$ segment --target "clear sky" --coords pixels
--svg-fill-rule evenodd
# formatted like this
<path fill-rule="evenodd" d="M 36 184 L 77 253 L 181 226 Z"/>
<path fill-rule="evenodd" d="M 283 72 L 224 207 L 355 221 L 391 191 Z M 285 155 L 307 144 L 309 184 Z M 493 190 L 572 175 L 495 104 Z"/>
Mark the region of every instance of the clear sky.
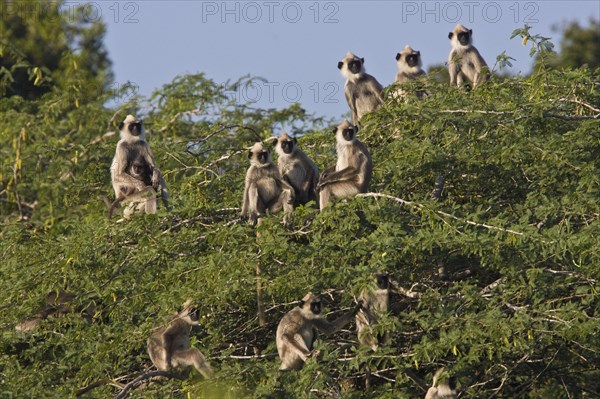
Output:
<path fill-rule="evenodd" d="M 473 30 L 474 42 L 490 66 L 494 65 L 496 56 L 504 51 L 516 60 L 510 73 L 529 73 L 531 66 L 528 47 L 523 47 L 519 39 L 509 39 L 513 30 L 528 24 L 533 27 L 532 33 L 551 37 L 557 46 L 561 37 L 551 27 L 575 20 L 587 27 L 590 18 L 600 19 L 600 2 L 596 0 L 584 1 L 346 1 L 162 1 L 111 1 L 93 2 L 97 15 L 109 26 L 105 42 L 111 57 L 116 78 L 115 88 L 129 81 L 137 85 L 139 93 L 146 96 L 179 74 L 202 72 L 218 83 L 248 74 L 263 77 L 269 81 L 235 94 L 240 101 L 257 101 L 257 106 L 279 108 L 298 102 L 311 113 L 337 118 L 349 111 L 343 93 L 344 80 L 337 68 L 337 64 L 348 50 L 365 58 L 365 68 L 385 86 L 393 82 L 397 70 L 395 56 L 407 43 L 421 52 L 424 68 L 446 62 L 450 48 L 447 33 L 459 22 Z"/>

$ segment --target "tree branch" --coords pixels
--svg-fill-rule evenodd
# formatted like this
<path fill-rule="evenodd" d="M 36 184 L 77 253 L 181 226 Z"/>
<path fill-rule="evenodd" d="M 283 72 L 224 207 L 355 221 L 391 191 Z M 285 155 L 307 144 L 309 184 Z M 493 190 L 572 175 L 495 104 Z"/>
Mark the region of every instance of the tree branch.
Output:
<path fill-rule="evenodd" d="M 146 372 L 136 378 L 124 386 L 122 391 L 117 395 L 116 394 L 115 399 L 122 399 L 126 397 L 130 390 L 134 388 L 138 385 L 143 381 L 154 377 L 161 376 L 169 378 L 175 378 L 180 379 L 172 373 L 165 371 L 149 371 L 151 372 Z"/>

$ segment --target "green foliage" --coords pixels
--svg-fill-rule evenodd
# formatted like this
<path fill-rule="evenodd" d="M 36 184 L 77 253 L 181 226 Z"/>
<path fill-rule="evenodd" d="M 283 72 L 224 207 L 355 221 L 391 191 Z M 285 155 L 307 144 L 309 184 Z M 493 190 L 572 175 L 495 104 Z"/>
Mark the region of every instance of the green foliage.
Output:
<path fill-rule="evenodd" d="M 201 301 L 201 325 L 193 331 L 193 344 L 207 355 L 216 371 L 215 380 L 205 381 L 194 371 L 187 380 L 154 381 L 132 392 L 131 398 L 295 397 L 412 398 L 425 395 L 415 380 L 428 384 L 440 365 L 457 378 L 464 397 L 531 398 L 594 397 L 600 388 L 598 279 L 600 275 L 599 173 L 600 132 L 598 73 L 589 69 L 555 70 L 549 68 L 531 76 L 489 81 L 468 93 L 431 80 L 427 85 L 431 95 L 424 99 L 388 100 L 385 107 L 367 117 L 359 135 L 374 157 L 373 193 L 337 203 L 319 214 L 313 202 L 294 211 L 292 227 L 283 226 L 280 214 L 267 217 L 257 229 L 237 222 L 247 161 L 244 151 L 256 140 L 282 129 L 303 134 L 298 143 L 322 170 L 336 162 L 330 122 L 306 114 L 297 104 L 282 110 L 261 110 L 234 102 L 230 93 L 255 79 L 247 77 L 219 86 L 202 74 L 180 76 L 154 93 L 145 120 L 152 149 L 173 195 L 173 211 L 159 210 L 158 215 L 139 215 L 125 222 L 107 221 L 105 206 L 96 196 L 111 193 L 109 169 L 117 139 L 113 123 L 137 111 L 137 100 L 116 110 L 104 108 L 105 97 L 75 104 L 69 90 L 54 90 L 31 102 L 17 96 L 0 99 L 0 305 L 0 397 L 73 397 L 79 389 L 99 382 L 82 397 L 104 398 L 118 394 L 117 383 L 127 383 L 151 366 L 144 346 L 152 328 L 162 324 L 188 297 Z M 375 353 L 359 346 L 351 326 L 334 337 L 321 337 L 316 346 L 320 353 L 299 372 L 279 373 L 274 340 L 278 320 L 308 291 L 325 294 L 328 319 L 352 308 L 354 296 L 369 283 L 372 272 L 388 270 L 401 286 L 421 293 L 420 299 L 394 296 L 390 314 L 383 317 L 376 331 L 390 333 L 390 343 Z M 77 292 L 74 308 L 96 307 L 90 323 L 76 311 L 62 317 L 49 317 L 32 333 L 15 332 L 16 325 L 40 310 L 49 291 Z M 267 323 L 260 328 L 257 318 L 256 281 L 262 285 Z M 439 175 L 446 180 L 441 200 L 433 200 L 430 194 Z M 79 91 L 83 83 L 73 80 L 61 87 Z M 363 385 L 367 365 L 373 377 L 369 389 Z M 438 278 L 439 266 L 448 269 L 449 282 Z"/>
<path fill-rule="evenodd" d="M 98 20 L 91 20 L 87 16 L 92 15 L 93 4 L 69 4 L 63 0 L 50 2 L 39 0 L 20 1 L 0 0 L 0 30 L 3 34 L 0 38 L 0 96 L 18 96 L 31 100 L 60 87 L 61 90 L 72 89 L 73 101 L 81 102 L 91 98 L 95 100 L 102 95 L 112 80 L 111 63 L 103 44 L 105 25 Z"/>
<path fill-rule="evenodd" d="M 560 44 L 560 52 L 548 54 L 542 62 L 541 57 L 536 58 L 536 63 L 538 66 L 544 63 L 553 68 L 578 68 L 586 66 L 592 69 L 600 68 L 600 20 L 591 18 L 588 26 L 581 26 L 579 22 L 575 21 L 563 24 L 563 26 L 556 26 L 552 28 L 554 32 L 561 33 L 562 37 Z"/>

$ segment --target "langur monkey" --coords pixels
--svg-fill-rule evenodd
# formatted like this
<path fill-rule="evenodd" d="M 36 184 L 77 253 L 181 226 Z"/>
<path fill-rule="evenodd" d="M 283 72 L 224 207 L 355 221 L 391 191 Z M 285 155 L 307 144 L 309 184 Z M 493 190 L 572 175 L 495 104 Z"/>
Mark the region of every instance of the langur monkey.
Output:
<path fill-rule="evenodd" d="M 439 379 L 444 370 L 442 366 L 435 374 L 433 378 L 432 386 L 428 390 L 426 394 L 425 399 L 457 399 L 456 382 L 456 377 L 451 377 L 446 381 L 441 382 L 438 384 Z"/>
<path fill-rule="evenodd" d="M 338 68 L 343 76 L 347 79 L 345 85 L 345 96 L 351 111 L 353 124 L 358 125 L 360 120 L 366 113 L 374 111 L 384 103 L 383 96 L 383 87 L 374 77 L 366 73 L 364 66 L 364 58 L 360 58 L 349 51 L 342 61 L 338 62 Z"/>
<path fill-rule="evenodd" d="M 449 55 L 448 62 L 448 68 L 451 85 L 461 86 L 464 80 L 468 80 L 474 88 L 478 84 L 486 81 L 489 77 L 489 72 L 481 74 L 483 67 L 487 68 L 487 64 L 478 51 L 472 44 L 472 29 L 466 29 L 462 24 L 457 24 L 451 33 L 449 32 L 448 37 L 451 41 L 452 49 Z"/>
<path fill-rule="evenodd" d="M 278 155 L 278 167 L 281 175 L 286 182 L 293 187 L 295 195 L 295 206 L 305 204 L 311 200 L 317 202 L 316 187 L 319 177 L 319 171 L 315 164 L 303 151 L 298 148 L 296 138 L 292 138 L 284 132 L 277 140 L 276 147 L 276 151 Z"/>
<path fill-rule="evenodd" d="M 336 136 L 336 143 L 337 161 L 336 165 L 323 172 L 317 186 L 319 193 L 319 204 L 321 211 L 328 205 L 332 197 L 343 198 L 352 196 L 359 193 L 363 193 L 367 192 L 370 182 L 372 174 L 372 159 L 365 145 L 356 138 L 356 134 L 358 130 L 356 126 L 351 124 L 345 119 L 338 127 L 334 129 Z"/>
<path fill-rule="evenodd" d="M 362 291 L 359 298 L 362 303 L 362 309 L 355 315 L 358 339 L 361 344 L 369 346 L 375 352 L 380 345 L 386 344 L 388 338 L 387 334 L 383 335 L 373 333 L 373 326 L 376 325 L 380 317 L 387 313 L 392 289 L 389 276 L 384 273 L 375 274 L 376 286 L 375 290 L 371 290 L 370 287 Z"/>
<path fill-rule="evenodd" d="M 396 55 L 398 71 L 395 82 L 397 84 L 401 84 L 409 81 L 416 80 L 425 76 L 425 72 L 422 68 L 422 64 L 420 51 L 413 50 L 410 45 L 406 45 L 404 49 Z M 397 98 L 406 98 L 407 92 L 402 89 L 398 89 L 392 94 Z M 426 90 L 417 90 L 415 93 L 418 98 L 423 98 L 429 94 Z"/>
<path fill-rule="evenodd" d="M 287 222 L 287 219 L 293 210 L 293 206 L 295 197 L 294 192 L 294 188 L 283 179 L 278 169 L 273 163 L 270 153 L 260 142 L 256 142 L 248 154 L 250 165 L 246 174 L 242 208 L 241 214 L 242 218 L 248 217 L 251 224 L 256 224 L 259 217 L 264 215 L 267 210 L 273 213 L 278 212 L 283 209 L 285 213 L 284 222 Z"/>
<path fill-rule="evenodd" d="M 300 301 L 298 306 L 289 311 L 281 320 L 276 331 L 276 343 L 278 352 L 281 362 L 280 370 L 300 370 L 307 358 L 315 354 L 313 350 L 313 344 L 317 337 L 317 330 L 327 334 L 331 334 L 337 332 L 350 322 L 353 316 L 358 312 L 362 305 L 361 301 L 355 306 L 353 310 L 343 315 L 332 322 L 327 321 L 321 314 L 321 301 L 319 297 L 309 293 Z"/>
<path fill-rule="evenodd" d="M 23 321 L 15 327 L 16 330 L 22 332 L 29 332 L 38 328 L 42 322 L 44 320 L 51 316 L 62 316 L 71 313 L 79 312 L 87 320 L 91 322 L 94 316 L 96 308 L 92 305 L 85 307 L 76 307 L 72 305 L 77 296 L 73 293 L 62 291 L 52 291 L 47 294 L 44 308 L 37 314 L 33 317 Z"/>
<path fill-rule="evenodd" d="M 164 180 L 160 171 L 155 165 L 153 156 L 149 146 L 145 139 L 145 133 L 142 121 L 129 114 L 119 126 L 121 138 L 117 145 L 116 151 L 111 168 L 111 177 L 116 199 L 109 207 L 109 218 L 116 207 L 121 202 L 129 203 L 124 212 L 124 217 L 128 219 L 136 209 L 151 214 L 156 213 L 157 201 L 157 193 L 161 196 L 165 206 L 168 206 L 168 200 L 169 194 Z"/>
<path fill-rule="evenodd" d="M 147 342 L 147 350 L 153 364 L 161 371 L 171 371 L 175 370 L 185 372 L 189 367 L 193 366 L 206 378 L 210 378 L 213 374 L 213 370 L 203 354 L 196 348 L 190 348 L 190 333 L 193 325 L 199 324 L 199 309 L 191 305 L 191 300 L 187 300 L 184 304 L 181 312 L 172 317 L 168 325 L 160 327 L 154 330 Z"/>

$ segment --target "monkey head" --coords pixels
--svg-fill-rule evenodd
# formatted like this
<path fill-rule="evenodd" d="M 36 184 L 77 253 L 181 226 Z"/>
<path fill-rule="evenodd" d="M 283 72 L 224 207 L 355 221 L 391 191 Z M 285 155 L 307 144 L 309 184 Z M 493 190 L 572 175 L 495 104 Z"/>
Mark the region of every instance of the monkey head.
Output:
<path fill-rule="evenodd" d="M 365 72 L 364 65 L 364 58 L 361 58 L 355 55 L 351 52 L 348 52 L 342 61 L 338 62 L 338 68 L 341 72 L 343 76 L 349 79 L 354 77 L 355 78 L 361 74 Z"/>
<path fill-rule="evenodd" d="M 378 273 L 376 276 L 377 288 L 382 290 L 386 290 L 389 289 L 390 282 L 389 277 L 389 275 L 385 273 Z"/>
<path fill-rule="evenodd" d="M 143 139 L 145 135 L 143 127 L 143 121 L 140 119 L 138 119 L 132 115 L 127 115 L 124 121 L 119 124 L 119 128 L 122 138 L 134 138 L 139 137 Z"/>
<path fill-rule="evenodd" d="M 336 128 L 333 130 L 336 134 L 336 140 L 338 144 L 352 144 L 356 139 L 356 134 L 358 130 L 358 127 L 352 124 L 346 119 Z"/>
<path fill-rule="evenodd" d="M 283 133 L 277 140 L 276 149 L 279 155 L 288 154 L 292 154 L 296 147 L 297 139 L 290 137 L 287 133 Z"/>
<path fill-rule="evenodd" d="M 410 45 L 406 45 L 404 49 L 399 53 L 397 53 L 396 58 L 396 62 L 397 60 L 399 65 L 406 64 L 409 68 L 420 67 L 421 65 L 420 51 L 414 51 Z"/>
<path fill-rule="evenodd" d="M 199 324 L 200 309 L 199 306 L 195 305 L 191 299 L 189 299 L 184 303 L 182 312 L 180 314 L 183 319 L 189 324 L 194 325 Z"/>
<path fill-rule="evenodd" d="M 258 167 L 264 167 L 269 165 L 272 163 L 272 159 L 268 149 L 265 148 L 262 143 L 256 142 L 249 152 L 248 155 L 251 165 Z"/>
<path fill-rule="evenodd" d="M 309 292 L 300 302 L 298 306 L 301 308 L 303 314 L 308 318 L 313 318 L 320 315 L 322 310 L 321 300 L 320 297 L 316 296 Z"/>
<path fill-rule="evenodd" d="M 448 38 L 452 41 L 453 45 L 467 46 L 471 45 L 472 35 L 472 29 L 467 29 L 461 24 L 457 24 L 453 30 L 448 34 Z"/>

